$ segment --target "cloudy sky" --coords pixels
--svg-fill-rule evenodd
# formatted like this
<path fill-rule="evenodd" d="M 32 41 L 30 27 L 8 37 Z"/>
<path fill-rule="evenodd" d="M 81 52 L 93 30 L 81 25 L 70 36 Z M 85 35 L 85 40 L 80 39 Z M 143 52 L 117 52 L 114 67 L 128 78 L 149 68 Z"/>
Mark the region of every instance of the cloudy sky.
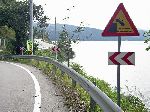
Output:
<path fill-rule="evenodd" d="M 63 23 L 75 25 L 79 25 L 83 20 L 85 26 L 90 27 L 101 29 L 103 30 L 112 16 L 119 4 L 119 3 L 123 3 L 130 16 L 134 23 L 137 28 L 141 29 L 150 30 L 150 0 L 33 0 L 34 3 L 42 5 L 44 8 L 45 13 L 50 19 L 49 23 L 54 23 L 54 18 L 57 17 L 57 23 Z M 69 19 L 62 20 L 67 17 L 69 17 Z"/>

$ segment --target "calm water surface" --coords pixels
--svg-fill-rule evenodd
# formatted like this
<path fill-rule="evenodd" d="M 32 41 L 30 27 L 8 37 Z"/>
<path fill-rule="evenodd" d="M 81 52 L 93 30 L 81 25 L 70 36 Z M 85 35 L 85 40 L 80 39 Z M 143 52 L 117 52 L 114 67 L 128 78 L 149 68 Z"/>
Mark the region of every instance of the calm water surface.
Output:
<path fill-rule="evenodd" d="M 72 61 L 78 63 L 83 66 L 84 70 L 89 74 L 100 79 L 102 79 L 109 83 L 113 87 L 114 87 L 118 84 L 116 84 L 117 80 L 117 66 L 115 65 L 108 65 L 108 52 L 116 52 L 118 47 L 117 48 L 118 43 L 117 42 L 107 41 L 83 41 L 78 44 L 73 45 L 73 49 L 76 53 L 76 56 L 74 60 Z M 122 41 L 121 50 L 123 52 L 135 52 L 135 66 L 131 65 L 121 65 L 121 87 L 123 88 L 122 91 L 126 90 L 126 86 L 130 86 L 129 87 L 133 94 L 138 94 L 139 96 L 139 91 L 145 96 L 142 98 L 149 106 L 150 108 L 149 102 L 150 101 L 146 99 L 149 99 L 150 93 L 150 51 L 146 51 L 145 49 L 148 45 L 146 44 L 142 41 Z"/>

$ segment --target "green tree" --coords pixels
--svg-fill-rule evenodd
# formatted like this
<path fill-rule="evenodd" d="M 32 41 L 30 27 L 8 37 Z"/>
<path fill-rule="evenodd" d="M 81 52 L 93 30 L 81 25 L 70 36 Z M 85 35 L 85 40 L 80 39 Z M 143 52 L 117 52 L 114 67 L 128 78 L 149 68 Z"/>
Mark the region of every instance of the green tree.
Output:
<path fill-rule="evenodd" d="M 62 49 L 61 50 L 58 54 L 58 61 L 64 62 L 62 61 L 68 61 L 70 59 L 74 58 L 74 54 L 75 55 L 74 51 L 72 51 L 71 44 L 71 38 L 69 38 L 69 35 L 64 25 L 62 32 L 60 34 L 59 39 L 57 43 L 58 43 L 58 47 Z"/>
<path fill-rule="evenodd" d="M 0 26 L 0 38 L 11 39 L 15 39 L 15 32 L 12 28 L 8 28 L 8 26 Z"/>
<path fill-rule="evenodd" d="M 150 30 L 146 32 L 144 32 L 144 37 L 146 37 L 145 41 L 144 42 L 144 43 L 149 44 L 147 48 L 146 49 L 147 51 L 150 50 L 150 43 L 149 45 L 150 37 Z"/>
<path fill-rule="evenodd" d="M 59 36 L 59 40 L 57 41 L 57 45 L 59 49 L 60 47 L 60 52 L 58 54 L 58 61 L 64 62 L 65 60 L 65 62 L 68 61 L 68 67 L 69 65 L 69 60 L 74 58 L 75 57 L 75 53 L 72 48 L 71 44 L 73 43 L 77 43 L 79 39 L 80 32 L 84 31 L 84 27 L 82 27 L 82 21 L 80 25 L 81 26 L 78 26 L 73 32 L 72 30 L 72 34 L 68 32 L 68 29 L 67 31 L 65 24 L 62 28 L 62 32 L 60 32 Z"/>
<path fill-rule="evenodd" d="M 22 46 L 26 47 L 26 39 L 27 41 L 30 37 L 29 36 L 29 22 L 30 18 L 29 11 L 29 4 L 28 0 L 22 1 L 17 1 L 13 0 L 13 2 L 7 2 L 10 0 L 3 0 L 4 5 L 0 5 L 0 26 L 8 26 L 8 28 L 12 28 L 15 31 L 16 35 L 16 41 L 12 41 L 11 43 L 13 47 L 11 47 L 11 51 L 16 51 L 15 50 L 17 46 Z M 48 19 L 44 14 L 44 13 L 43 9 L 41 5 L 37 6 L 34 3 L 33 10 L 33 14 L 34 20 L 38 21 L 40 23 L 39 26 L 42 27 L 46 26 L 46 20 Z M 14 53 L 16 52 L 12 52 Z"/>
<path fill-rule="evenodd" d="M 13 29 L 9 28 L 6 26 L 0 26 L 0 43 L 1 47 L 0 45 L 1 49 L 6 50 L 8 48 L 8 49 L 12 47 L 13 46 L 10 46 L 11 42 L 10 44 L 11 41 L 15 41 L 15 31 Z M 9 46 L 9 47 L 8 47 L 8 46 Z"/>
<path fill-rule="evenodd" d="M 0 0 L 0 5 L 5 5 L 12 4 L 10 3 L 17 1 L 15 0 Z"/>

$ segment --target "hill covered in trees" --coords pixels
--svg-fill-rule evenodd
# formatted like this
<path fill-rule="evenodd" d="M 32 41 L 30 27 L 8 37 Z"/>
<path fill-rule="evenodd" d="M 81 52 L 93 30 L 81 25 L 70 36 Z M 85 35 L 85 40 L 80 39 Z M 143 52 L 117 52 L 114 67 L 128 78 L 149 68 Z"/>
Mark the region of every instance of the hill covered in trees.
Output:
<path fill-rule="evenodd" d="M 85 30 L 77 34 L 74 35 L 77 35 L 73 37 L 71 36 L 75 34 L 74 33 L 73 31 L 76 29 L 77 29 L 78 26 L 70 25 L 66 24 L 65 26 L 70 36 L 70 37 L 75 38 L 79 37 L 77 38 L 81 41 L 115 41 L 119 38 L 115 37 L 102 37 L 101 34 L 103 30 L 98 29 L 94 28 L 86 27 L 83 29 Z M 55 25 L 53 24 L 49 24 L 49 25 L 47 29 L 49 37 L 49 39 L 53 41 L 57 39 L 58 39 L 59 35 L 59 34 L 62 30 L 62 28 L 64 24 L 57 24 L 56 27 L 56 39 L 55 36 Z M 143 30 L 138 30 L 140 34 L 140 36 L 122 36 L 122 40 L 125 41 L 144 41 L 145 39 L 145 37 L 143 35 L 145 31 Z"/>

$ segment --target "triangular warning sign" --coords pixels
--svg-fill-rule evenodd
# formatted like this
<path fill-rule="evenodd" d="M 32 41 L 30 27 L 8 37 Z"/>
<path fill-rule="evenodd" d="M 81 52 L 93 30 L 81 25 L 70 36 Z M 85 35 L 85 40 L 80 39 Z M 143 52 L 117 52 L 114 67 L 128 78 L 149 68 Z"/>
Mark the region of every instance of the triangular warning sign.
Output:
<path fill-rule="evenodd" d="M 139 34 L 136 27 L 135 26 L 127 12 L 123 4 L 124 3 L 120 3 L 117 9 L 111 19 L 106 27 L 102 33 L 102 36 L 139 36 Z"/>

